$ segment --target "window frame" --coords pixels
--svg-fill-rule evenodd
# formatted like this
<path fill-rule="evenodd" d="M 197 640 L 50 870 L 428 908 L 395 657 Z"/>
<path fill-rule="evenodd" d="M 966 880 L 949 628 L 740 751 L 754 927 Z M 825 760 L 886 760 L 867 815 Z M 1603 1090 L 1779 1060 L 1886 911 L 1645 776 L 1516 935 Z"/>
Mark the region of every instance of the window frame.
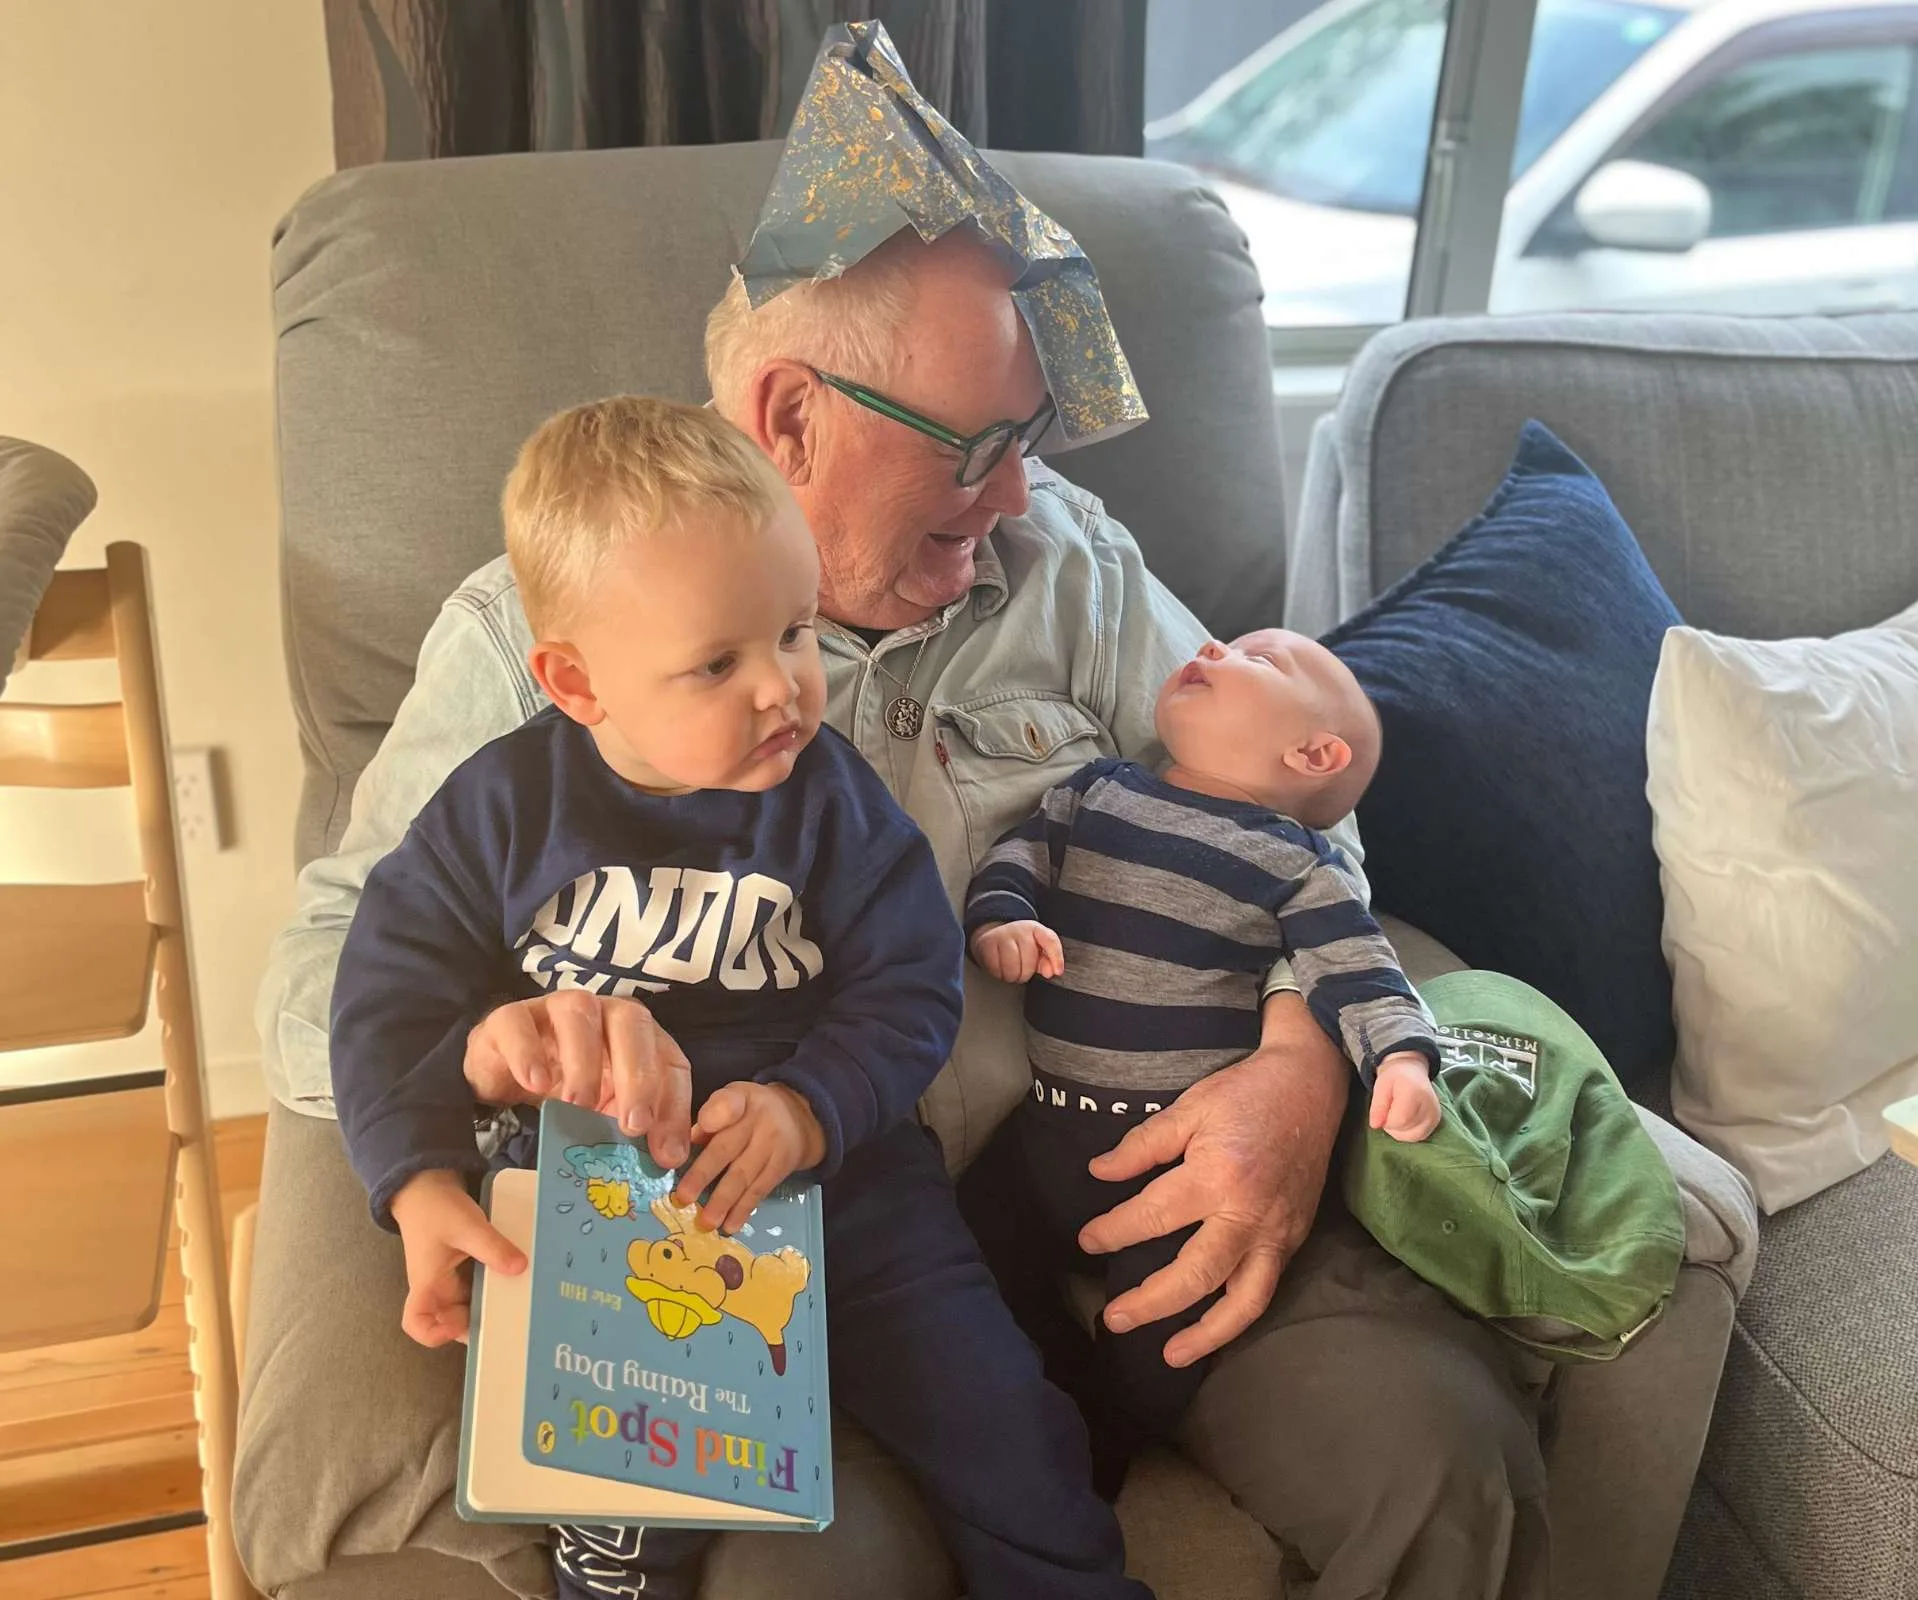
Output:
<path fill-rule="evenodd" d="M 1416 228 L 1403 322 L 1426 316 L 1482 312 L 1487 309 L 1531 46 L 1532 28 L 1538 0 L 1451 0 Z M 1387 323 L 1330 326 L 1269 326 L 1268 351 L 1274 366 L 1344 366 Z"/>

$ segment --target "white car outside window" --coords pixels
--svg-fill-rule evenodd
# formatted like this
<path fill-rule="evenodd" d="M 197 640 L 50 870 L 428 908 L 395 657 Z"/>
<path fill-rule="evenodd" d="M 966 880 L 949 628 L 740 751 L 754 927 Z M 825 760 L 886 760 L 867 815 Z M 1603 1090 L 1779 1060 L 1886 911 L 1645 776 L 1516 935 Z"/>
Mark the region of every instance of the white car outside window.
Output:
<path fill-rule="evenodd" d="M 1540 0 L 1491 295 L 1494 312 L 1580 308 L 1804 312 L 1918 305 L 1918 6 L 1862 7 L 1854 0 Z M 1444 30 L 1444 0 L 1333 0 L 1219 80 L 1182 112 L 1148 128 L 1148 152 L 1200 168 L 1245 228 L 1265 283 L 1267 321 L 1282 326 L 1392 322 L 1402 315 Z"/>

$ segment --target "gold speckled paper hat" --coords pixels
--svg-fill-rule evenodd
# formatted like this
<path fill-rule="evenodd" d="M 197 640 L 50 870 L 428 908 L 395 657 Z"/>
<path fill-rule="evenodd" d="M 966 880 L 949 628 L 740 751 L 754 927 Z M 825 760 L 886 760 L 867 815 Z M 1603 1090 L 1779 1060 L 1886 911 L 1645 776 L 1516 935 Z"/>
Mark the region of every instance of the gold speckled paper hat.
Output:
<path fill-rule="evenodd" d="M 908 224 L 927 242 L 964 223 L 974 224 L 1017 274 L 1010 292 L 1030 332 L 1066 441 L 1077 444 L 1115 434 L 1146 420 L 1147 412 L 1107 311 L 1094 269 L 1070 233 L 1021 195 L 915 90 L 882 23 L 863 21 L 837 25 L 826 33 L 752 238 L 737 268 L 755 308 L 796 283 L 837 276 Z"/>

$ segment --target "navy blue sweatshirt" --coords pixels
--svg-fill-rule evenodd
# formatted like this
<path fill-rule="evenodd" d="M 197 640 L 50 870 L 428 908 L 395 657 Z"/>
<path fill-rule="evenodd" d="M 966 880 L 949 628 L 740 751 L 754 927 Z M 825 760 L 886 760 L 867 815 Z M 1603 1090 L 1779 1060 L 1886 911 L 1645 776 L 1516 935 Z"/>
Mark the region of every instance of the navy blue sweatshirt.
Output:
<path fill-rule="evenodd" d="M 332 999 L 331 1062 L 336 1104 L 350 1159 L 384 1226 L 395 1191 L 421 1170 L 483 1171 L 463 1064 L 467 1032 L 495 1004 L 569 986 L 644 1001 L 694 1064 L 695 1105 L 721 1083 L 746 1079 L 787 1084 L 806 1098 L 825 1133 L 826 1155 L 815 1176 L 831 1177 L 850 1148 L 907 1117 L 950 1053 L 961 1016 L 963 943 L 927 842 L 851 744 L 823 726 L 783 784 L 757 795 L 712 789 L 674 797 L 647 794 L 614 773 L 585 729 L 551 707 L 458 766 L 367 881 L 340 960 Z"/>

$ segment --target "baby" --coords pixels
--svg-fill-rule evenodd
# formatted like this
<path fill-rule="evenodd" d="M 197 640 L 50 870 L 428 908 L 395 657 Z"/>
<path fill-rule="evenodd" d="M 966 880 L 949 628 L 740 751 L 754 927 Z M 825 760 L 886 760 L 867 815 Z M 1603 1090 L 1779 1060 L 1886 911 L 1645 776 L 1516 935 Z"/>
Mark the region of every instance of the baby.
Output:
<path fill-rule="evenodd" d="M 816 635 L 817 549 L 786 483 L 747 438 L 712 411 L 623 396 L 555 416 L 525 444 L 503 495 L 508 552 L 534 636 L 528 666 L 553 704 L 455 769 L 367 882 L 336 975 L 331 1046 L 334 1089 L 348 1152 L 378 1221 L 401 1232 L 408 1283 L 402 1326 L 428 1346 L 466 1336 L 469 1256 L 517 1272 L 525 1261 L 491 1226 L 469 1189 L 483 1168 L 463 1060 L 467 1034 L 492 1005 L 566 987 L 642 1000 L 685 1053 L 697 1155 L 678 1177 L 678 1199 L 705 1202 L 701 1225 L 736 1230 L 771 1187 L 803 1168 L 823 1182 L 832 1399 L 875 1435 L 920 1483 L 973 1594 L 1144 1598 L 1150 1591 L 1125 1578 L 1117 1520 L 1091 1490 L 1083 1427 L 1015 1325 L 960 1218 L 938 1149 L 914 1119 L 914 1104 L 948 1057 L 960 1022 L 962 943 L 928 843 L 849 743 L 821 723 L 827 691 Z M 707 1534 L 691 1530 L 557 1528 L 554 1553 L 560 1595 L 691 1596 Z M 647 1114 L 622 1084 L 617 1105 L 629 1133 L 647 1132 Z"/>
<path fill-rule="evenodd" d="M 1249 1055 L 1259 1044 L 1267 974 L 1284 955 L 1314 1016 L 1353 1061 L 1371 1094 L 1369 1123 L 1404 1141 L 1424 1140 L 1438 1124 L 1436 1029 L 1362 901 L 1342 853 L 1318 832 L 1351 812 L 1377 766 L 1381 737 L 1377 714 L 1347 666 L 1316 642 L 1276 629 L 1205 646 L 1160 689 L 1154 719 L 1169 760 L 1158 773 L 1113 757 L 1092 762 L 1046 794 L 1034 816 L 998 841 L 970 884 L 964 919 L 974 960 L 1004 982 L 1029 984 L 1025 1006 L 1034 1089 L 1003 1130 L 991 1181 L 1006 1180 L 1029 1219 L 1019 1251 L 988 1248 L 1010 1299 L 1045 1319 L 1039 1298 L 1057 1299 L 1057 1269 L 1074 1261 L 1079 1229 L 1141 1188 L 1093 1179 L 1086 1164 L 1196 1081 Z M 1105 1412 L 1104 1467 L 1174 1429 L 1205 1370 L 1169 1368 L 1161 1353 L 1170 1335 L 1200 1318 L 1209 1300 L 1178 1316 L 1115 1336 L 1101 1324 L 1088 1412 Z M 1171 1262 L 1191 1230 L 1102 1257 L 1108 1301 Z"/>

